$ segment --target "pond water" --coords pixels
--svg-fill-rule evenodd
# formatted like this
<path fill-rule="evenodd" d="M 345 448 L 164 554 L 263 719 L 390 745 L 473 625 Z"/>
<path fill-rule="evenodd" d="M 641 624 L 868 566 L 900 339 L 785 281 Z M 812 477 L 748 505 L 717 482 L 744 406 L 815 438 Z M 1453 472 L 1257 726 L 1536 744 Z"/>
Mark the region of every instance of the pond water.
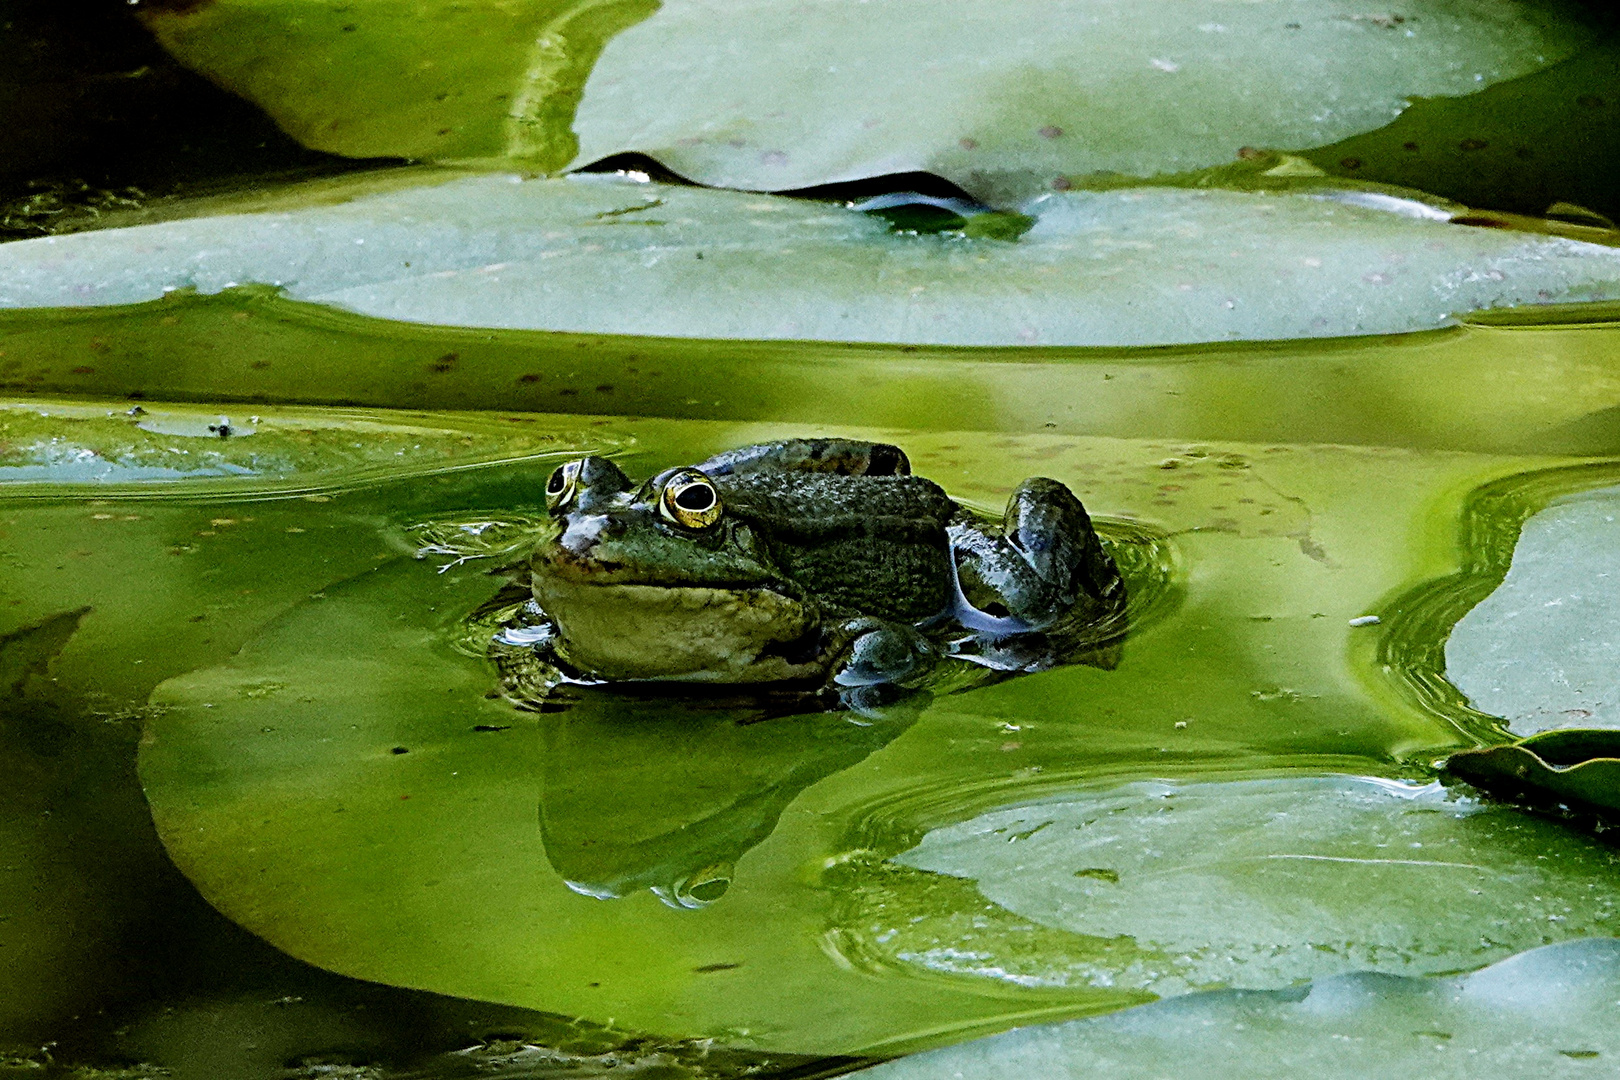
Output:
<path fill-rule="evenodd" d="M 409 413 L 340 409 L 34 401 L 2 412 L 8 755 L 41 782 L 13 790 L 10 936 L 41 962 L 7 969 L 5 994 L 53 1032 L 83 1004 L 131 994 L 178 955 L 188 973 L 108 1026 L 79 1022 L 82 1053 L 196 1068 L 184 1027 L 221 1014 L 290 1061 L 357 1060 L 408 1069 L 477 1035 L 510 1034 L 574 1052 L 569 1069 L 612 1050 L 704 1073 L 759 1066 L 830 1069 L 1036 1020 L 1081 1016 L 1214 985 L 1266 989 L 1367 969 L 1414 976 L 1472 969 L 1539 945 L 1620 933 L 1614 852 L 1574 830 L 1433 785 L 1433 763 L 1455 748 L 1509 737 L 1445 683 L 1439 654 L 1452 624 L 1500 581 L 1522 521 L 1563 493 L 1613 485 L 1618 470 L 1585 457 L 1329 443 L 972 430 L 527 413 Z M 1107 664 L 1066 666 L 873 714 L 800 715 L 601 694 L 534 711 L 513 707 L 468 620 L 501 587 L 500 566 L 542 508 L 544 479 L 564 457 L 607 452 L 635 476 L 751 441 L 813 432 L 893 440 L 958 499 L 989 508 L 1031 473 L 1068 482 L 1094 515 L 1136 598 L 1129 636 Z M 309 968 L 275 959 L 228 926 L 161 932 L 170 896 L 195 890 L 215 911 Z M 433 1017 L 410 1038 L 353 1011 L 374 983 L 409 989 L 398 1008 Z M 485 535 L 491 556 L 460 561 L 423 548 L 453 533 Z M 302 1014 L 249 1015 L 312 986 Z M 688 1048 L 710 1041 L 744 1057 L 703 1063 Z M 59 899 L 51 915 L 25 903 L 43 890 Z M 260 968 L 244 991 L 237 956 Z"/>

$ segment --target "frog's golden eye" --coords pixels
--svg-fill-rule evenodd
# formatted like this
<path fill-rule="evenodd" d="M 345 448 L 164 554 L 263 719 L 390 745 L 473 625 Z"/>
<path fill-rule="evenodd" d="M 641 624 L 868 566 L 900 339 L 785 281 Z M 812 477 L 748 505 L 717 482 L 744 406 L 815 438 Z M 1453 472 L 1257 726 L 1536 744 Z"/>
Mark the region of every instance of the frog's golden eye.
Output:
<path fill-rule="evenodd" d="M 687 471 L 674 476 L 665 484 L 660 501 L 660 512 L 665 519 L 682 526 L 694 529 L 705 529 L 718 521 L 722 513 L 722 506 L 718 491 L 708 477 L 698 471 Z"/>
<path fill-rule="evenodd" d="M 551 474 L 546 486 L 546 502 L 548 510 L 554 511 L 562 508 L 574 497 L 582 464 L 578 459 L 561 465 Z"/>

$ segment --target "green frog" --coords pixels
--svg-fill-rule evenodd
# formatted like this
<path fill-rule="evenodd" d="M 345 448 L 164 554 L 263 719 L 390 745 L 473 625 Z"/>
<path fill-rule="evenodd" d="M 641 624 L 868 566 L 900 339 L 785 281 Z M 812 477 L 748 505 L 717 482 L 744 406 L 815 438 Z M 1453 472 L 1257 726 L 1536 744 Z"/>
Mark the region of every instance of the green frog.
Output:
<path fill-rule="evenodd" d="M 961 661 L 987 671 L 1031 670 L 1058 662 L 1081 639 L 1096 645 L 1099 625 L 1122 630 L 1126 587 L 1078 498 L 1055 479 L 1031 478 L 1017 486 L 999 523 L 957 504 L 934 482 L 912 474 L 908 457 L 894 444 L 811 437 L 744 447 L 635 483 L 612 460 L 593 456 L 565 463 L 550 474 L 545 496 L 555 532 L 538 546 L 528 565 L 532 604 L 505 632 L 507 644 L 543 649 L 569 682 L 660 682 L 833 689 L 845 696 L 926 685 L 945 661 Z"/>

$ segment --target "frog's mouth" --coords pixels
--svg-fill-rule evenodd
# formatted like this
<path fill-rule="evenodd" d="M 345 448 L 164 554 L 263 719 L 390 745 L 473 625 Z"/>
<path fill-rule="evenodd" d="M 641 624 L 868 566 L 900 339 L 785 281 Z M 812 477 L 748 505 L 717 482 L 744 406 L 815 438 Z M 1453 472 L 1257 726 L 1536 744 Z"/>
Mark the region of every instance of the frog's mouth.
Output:
<path fill-rule="evenodd" d="M 673 585 L 613 579 L 610 575 L 581 575 L 535 572 L 532 581 L 533 596 L 557 626 L 559 655 L 571 665 L 606 680 L 649 679 L 726 683 L 754 683 L 806 680 L 825 676 L 826 662 L 814 644 L 819 638 L 819 617 L 814 606 L 761 586 Z"/>

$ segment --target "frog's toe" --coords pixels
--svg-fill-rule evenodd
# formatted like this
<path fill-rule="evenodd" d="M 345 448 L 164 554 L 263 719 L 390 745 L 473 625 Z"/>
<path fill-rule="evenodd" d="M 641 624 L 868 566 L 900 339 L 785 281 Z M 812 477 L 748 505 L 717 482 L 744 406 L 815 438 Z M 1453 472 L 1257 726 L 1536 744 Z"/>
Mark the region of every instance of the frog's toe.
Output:
<path fill-rule="evenodd" d="M 833 678 L 836 683 L 847 688 L 901 683 L 926 674 L 932 667 L 936 658 L 935 648 L 922 634 L 910 627 L 893 624 L 878 624 L 859 628 L 851 644 L 849 658 Z"/>

